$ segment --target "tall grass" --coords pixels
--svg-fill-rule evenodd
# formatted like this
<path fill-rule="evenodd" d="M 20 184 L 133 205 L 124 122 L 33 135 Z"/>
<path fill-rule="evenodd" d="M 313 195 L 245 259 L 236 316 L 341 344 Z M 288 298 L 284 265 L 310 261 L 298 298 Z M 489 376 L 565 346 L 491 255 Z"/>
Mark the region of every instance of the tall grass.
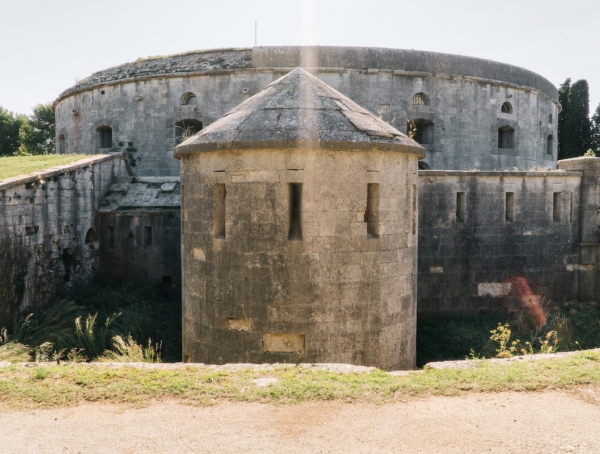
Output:
<path fill-rule="evenodd" d="M 30 358 L 40 361 L 68 360 L 77 361 L 88 361 L 100 358 L 117 360 L 120 355 L 131 361 L 179 361 L 181 357 L 181 306 L 179 294 L 166 295 L 157 288 L 101 285 L 82 288 L 59 299 L 45 311 L 39 310 L 22 314 L 13 333 L 2 332 L 1 344 L 12 345 L 0 347 L 0 357 L 8 357 L 8 351 L 18 352 L 22 361 L 22 349 L 14 349 L 15 344 L 28 347 Z"/>

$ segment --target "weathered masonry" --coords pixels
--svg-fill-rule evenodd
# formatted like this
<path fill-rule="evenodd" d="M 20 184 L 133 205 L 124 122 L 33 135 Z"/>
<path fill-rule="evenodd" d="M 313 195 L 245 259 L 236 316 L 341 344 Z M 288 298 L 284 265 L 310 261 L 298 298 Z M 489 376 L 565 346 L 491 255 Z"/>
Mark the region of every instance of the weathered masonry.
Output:
<path fill-rule="evenodd" d="M 554 169 L 556 165 L 558 103 L 557 90 L 548 80 L 528 70 L 502 63 L 462 56 L 400 49 L 331 47 L 257 47 L 250 49 L 230 49 L 199 51 L 165 57 L 142 59 L 95 73 L 61 94 L 55 103 L 58 147 L 61 153 L 99 153 L 111 150 L 126 151 L 136 176 L 179 176 L 179 162 L 171 156 L 173 148 L 185 138 L 210 125 L 235 106 L 257 93 L 270 83 L 296 66 L 307 67 L 323 81 L 405 134 L 409 122 L 414 122 L 416 139 L 427 151 L 427 156 L 420 164 L 421 168 L 460 170 L 475 168 L 482 170 L 528 169 L 540 166 Z"/>
<path fill-rule="evenodd" d="M 104 196 L 110 185 L 118 179 L 127 176 L 127 170 L 121 154 L 95 156 L 71 164 L 48 169 L 38 174 L 5 179 L 0 182 L 0 327 L 9 325 L 14 314 L 20 309 L 37 304 L 42 305 L 53 299 L 61 288 L 92 281 L 96 278 L 99 267 L 99 239 L 97 211 Z"/>
<path fill-rule="evenodd" d="M 175 149 L 175 154 L 182 162 L 183 358 L 193 362 L 338 362 L 376 366 L 386 369 L 411 368 L 415 366 L 417 222 L 417 160 L 425 154 L 422 147 L 299 67 L 275 82 Z"/>

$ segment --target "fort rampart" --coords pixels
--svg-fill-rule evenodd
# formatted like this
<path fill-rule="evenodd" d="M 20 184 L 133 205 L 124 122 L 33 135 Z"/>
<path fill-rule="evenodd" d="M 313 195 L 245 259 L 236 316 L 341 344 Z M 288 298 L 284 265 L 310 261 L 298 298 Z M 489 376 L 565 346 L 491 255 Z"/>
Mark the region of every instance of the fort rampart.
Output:
<path fill-rule="evenodd" d="M 40 173 L 0 180 L 0 289 L 1 293 L 0 326 L 17 310 L 30 306 L 43 305 L 54 298 L 61 288 L 92 281 L 97 275 L 99 264 L 98 248 L 99 244 L 97 211 L 110 185 L 117 179 L 128 175 L 123 156 L 119 154 L 94 156 L 74 163 L 45 170 Z"/>
<path fill-rule="evenodd" d="M 552 169 L 556 166 L 558 100 L 556 88 L 546 79 L 528 70 L 501 63 L 469 57 L 429 52 L 395 49 L 329 47 L 257 47 L 250 49 L 231 49 L 200 51 L 170 56 L 142 59 L 95 73 L 61 94 L 55 103 L 57 123 L 57 142 L 60 153 L 97 153 L 112 150 L 126 151 L 136 174 L 142 176 L 178 176 L 179 164 L 172 156 L 172 150 L 180 142 L 185 131 L 196 132 L 214 122 L 224 114 L 296 66 L 306 66 L 323 81 L 401 131 L 407 132 L 408 121 L 415 121 L 417 141 L 427 150 L 427 158 L 421 163 L 423 168 L 464 170 L 475 168 L 482 170 L 527 169 L 540 166 Z"/>

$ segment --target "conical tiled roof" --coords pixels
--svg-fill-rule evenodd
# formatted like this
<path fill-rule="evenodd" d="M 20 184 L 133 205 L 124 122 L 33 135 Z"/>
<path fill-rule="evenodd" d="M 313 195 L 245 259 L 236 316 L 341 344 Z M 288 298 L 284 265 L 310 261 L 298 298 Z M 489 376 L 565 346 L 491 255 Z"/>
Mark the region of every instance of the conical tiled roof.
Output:
<path fill-rule="evenodd" d="M 425 157 L 425 151 L 419 144 L 412 140 L 303 69 L 297 68 L 272 83 L 259 93 L 232 109 L 217 121 L 175 148 L 173 156 L 204 151 L 249 148 L 282 148 L 315 147 L 334 149 L 399 151 Z"/>

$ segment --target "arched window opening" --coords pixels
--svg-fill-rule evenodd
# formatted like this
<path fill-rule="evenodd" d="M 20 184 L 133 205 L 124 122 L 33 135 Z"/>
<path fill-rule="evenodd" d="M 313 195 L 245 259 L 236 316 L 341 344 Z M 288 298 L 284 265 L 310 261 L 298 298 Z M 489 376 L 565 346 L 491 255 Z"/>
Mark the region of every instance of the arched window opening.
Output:
<path fill-rule="evenodd" d="M 548 155 L 552 155 L 553 153 L 553 136 L 548 134 L 546 146 L 546 151 Z"/>
<path fill-rule="evenodd" d="M 85 241 L 85 245 L 87 245 L 90 249 L 94 249 L 98 248 L 99 244 L 96 232 L 94 228 L 90 228 L 87 232 L 86 234 Z"/>
<path fill-rule="evenodd" d="M 508 102 L 504 102 L 501 107 L 501 112 L 504 113 L 511 114 L 513 110 L 512 107 L 512 105 Z"/>
<path fill-rule="evenodd" d="M 197 98 L 195 94 L 190 92 L 186 92 L 181 98 L 181 105 L 197 105 L 198 103 Z"/>
<path fill-rule="evenodd" d="M 553 121 L 553 117 L 551 113 L 548 116 L 548 123 L 550 123 L 550 125 Z"/>
<path fill-rule="evenodd" d="M 504 126 L 498 129 L 498 148 L 509 149 L 514 149 L 515 145 L 514 136 L 515 130 L 509 126 Z"/>
<path fill-rule="evenodd" d="M 112 128 L 108 126 L 102 126 L 96 129 L 96 148 L 112 148 Z"/>
<path fill-rule="evenodd" d="M 65 154 L 66 152 L 66 139 L 64 134 L 62 134 L 59 136 L 58 147 L 58 153 L 61 154 Z"/>
<path fill-rule="evenodd" d="M 197 120 L 191 119 L 187 119 L 179 121 L 175 124 L 176 143 L 177 145 L 201 131 L 203 126 L 201 122 Z"/>
<path fill-rule="evenodd" d="M 413 129 L 414 133 L 413 140 L 420 144 L 434 144 L 434 123 L 431 121 L 422 119 L 418 119 L 413 121 Z M 409 130 L 411 126 L 410 121 L 406 129 Z"/>
<path fill-rule="evenodd" d="M 414 95 L 413 100 L 413 105 L 430 105 L 429 98 L 426 94 L 421 92 Z"/>
<path fill-rule="evenodd" d="M 429 164 L 423 161 L 418 161 L 418 170 L 431 170 L 431 168 Z"/>

